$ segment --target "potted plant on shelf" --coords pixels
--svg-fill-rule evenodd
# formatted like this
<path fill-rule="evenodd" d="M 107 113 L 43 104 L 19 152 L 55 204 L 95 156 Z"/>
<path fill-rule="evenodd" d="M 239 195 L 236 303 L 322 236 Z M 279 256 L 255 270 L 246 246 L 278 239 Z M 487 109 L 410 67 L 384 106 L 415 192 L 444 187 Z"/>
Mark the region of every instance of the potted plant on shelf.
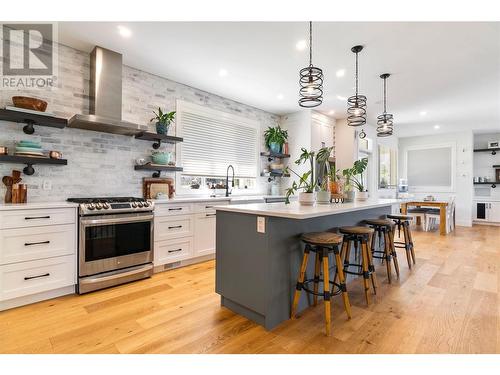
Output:
<path fill-rule="evenodd" d="M 287 130 L 283 130 L 278 124 L 276 127 L 269 127 L 264 133 L 265 141 L 266 145 L 272 153 L 280 153 L 282 146 L 287 140 L 288 134 Z"/>
<path fill-rule="evenodd" d="M 163 112 L 159 106 L 158 111 L 158 112 L 153 111 L 155 117 L 153 117 L 150 121 L 156 120 L 156 130 L 157 134 L 167 134 L 171 123 L 174 119 L 176 113 L 175 111 L 169 112 Z"/>
<path fill-rule="evenodd" d="M 318 185 L 319 189 L 317 193 L 316 198 L 317 203 L 322 204 L 326 204 L 330 203 L 331 198 L 331 194 L 329 190 L 329 181 L 330 167 L 329 158 L 333 147 L 324 147 L 317 151 L 316 159 L 319 169 L 323 171 L 322 178 L 318 178 Z"/>
<path fill-rule="evenodd" d="M 368 162 L 368 158 L 363 158 L 354 162 L 353 167 L 343 170 L 342 173 L 345 180 L 345 187 L 344 191 L 346 194 L 346 200 L 351 202 L 354 198 L 354 193 L 353 188 L 357 189 L 356 195 L 356 199 L 360 200 L 364 200 L 368 199 L 368 192 L 364 185 L 363 176 L 363 172 L 366 170 Z"/>

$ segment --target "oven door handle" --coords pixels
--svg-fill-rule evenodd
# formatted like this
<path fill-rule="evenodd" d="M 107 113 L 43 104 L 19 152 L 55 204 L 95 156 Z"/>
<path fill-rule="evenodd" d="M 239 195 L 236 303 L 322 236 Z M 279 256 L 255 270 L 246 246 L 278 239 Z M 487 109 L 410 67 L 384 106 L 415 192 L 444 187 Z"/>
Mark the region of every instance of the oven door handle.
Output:
<path fill-rule="evenodd" d="M 143 215 L 141 216 L 129 216 L 125 217 L 105 218 L 92 218 L 94 219 L 86 218 L 81 218 L 81 224 L 86 226 L 93 225 L 108 224 L 112 224 L 129 223 L 134 222 L 153 221 L 153 215 Z"/>

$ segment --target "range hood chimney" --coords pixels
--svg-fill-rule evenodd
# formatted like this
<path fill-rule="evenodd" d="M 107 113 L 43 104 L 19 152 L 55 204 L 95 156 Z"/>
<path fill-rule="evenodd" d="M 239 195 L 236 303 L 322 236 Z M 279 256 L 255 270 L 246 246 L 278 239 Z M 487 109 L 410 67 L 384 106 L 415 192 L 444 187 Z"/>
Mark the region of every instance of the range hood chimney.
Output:
<path fill-rule="evenodd" d="M 90 55 L 90 79 L 89 102 L 89 115 L 76 114 L 68 121 L 68 127 L 76 128 L 129 136 L 138 134 L 146 130 L 147 126 L 141 129 L 139 125 L 121 120 L 122 109 L 122 55 L 113 51 L 101 47 L 95 46 Z"/>

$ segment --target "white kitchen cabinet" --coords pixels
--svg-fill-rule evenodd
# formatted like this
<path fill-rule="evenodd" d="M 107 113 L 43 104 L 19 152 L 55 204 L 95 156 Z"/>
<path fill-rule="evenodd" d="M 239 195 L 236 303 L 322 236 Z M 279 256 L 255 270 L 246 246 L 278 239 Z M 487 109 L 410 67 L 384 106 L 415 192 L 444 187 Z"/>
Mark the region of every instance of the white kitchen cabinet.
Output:
<path fill-rule="evenodd" d="M 500 223 L 500 202 L 491 202 L 490 201 L 488 210 L 489 210 L 488 214 L 489 216 L 489 221 L 495 223 Z"/>
<path fill-rule="evenodd" d="M 195 215 L 194 234 L 194 249 L 193 256 L 201 256 L 215 253 L 216 239 L 216 213 L 201 213 Z"/>
<path fill-rule="evenodd" d="M 76 281 L 77 230 L 76 225 L 76 208 L 48 208 L 0 210 L 0 310 L 15 307 L 74 292 Z"/>
<path fill-rule="evenodd" d="M 315 116 L 313 116 L 311 122 L 311 147 L 313 150 L 317 150 L 322 147 L 332 147 L 334 143 L 334 128 L 332 124 L 325 121 L 322 121 Z"/>
<path fill-rule="evenodd" d="M 188 259 L 192 257 L 192 253 L 193 243 L 192 237 L 187 237 L 183 238 L 180 238 L 168 240 L 155 241 L 154 252 L 154 264 L 155 266 L 167 264 L 176 262 Z"/>
<path fill-rule="evenodd" d="M 192 236 L 193 234 L 193 215 L 171 215 L 169 216 L 157 216 L 155 219 L 154 228 L 154 232 L 155 240 L 161 241 L 162 240 Z"/>

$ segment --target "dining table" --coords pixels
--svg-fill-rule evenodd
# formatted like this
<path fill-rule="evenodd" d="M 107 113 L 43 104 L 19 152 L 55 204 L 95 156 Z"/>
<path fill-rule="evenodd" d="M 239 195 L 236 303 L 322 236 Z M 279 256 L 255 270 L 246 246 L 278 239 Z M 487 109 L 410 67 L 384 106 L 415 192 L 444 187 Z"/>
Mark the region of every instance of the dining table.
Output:
<path fill-rule="evenodd" d="M 440 211 L 440 235 L 447 235 L 447 217 L 446 213 L 448 205 L 448 201 L 436 201 L 416 200 L 412 200 L 401 203 L 401 213 L 405 216 L 408 212 L 408 207 L 414 207 L 418 208 L 427 207 L 438 208 Z"/>

